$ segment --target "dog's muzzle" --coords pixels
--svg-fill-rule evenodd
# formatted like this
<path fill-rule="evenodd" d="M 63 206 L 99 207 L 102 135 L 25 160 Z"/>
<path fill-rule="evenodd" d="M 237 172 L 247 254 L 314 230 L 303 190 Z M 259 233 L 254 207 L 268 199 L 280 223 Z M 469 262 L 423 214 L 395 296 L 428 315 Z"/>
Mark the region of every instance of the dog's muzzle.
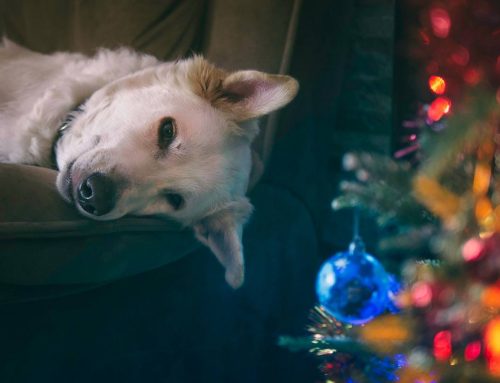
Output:
<path fill-rule="evenodd" d="M 88 213 L 95 216 L 101 216 L 110 212 L 115 206 L 117 198 L 117 188 L 113 180 L 109 177 L 101 173 L 93 173 L 81 182 L 77 187 L 77 196 L 76 201 L 83 210 Z"/>

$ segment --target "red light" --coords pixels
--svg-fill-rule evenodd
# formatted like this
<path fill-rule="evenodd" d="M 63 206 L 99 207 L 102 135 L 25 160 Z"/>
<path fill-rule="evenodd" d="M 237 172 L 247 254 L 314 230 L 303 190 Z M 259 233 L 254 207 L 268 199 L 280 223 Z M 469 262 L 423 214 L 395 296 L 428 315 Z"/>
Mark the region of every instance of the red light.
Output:
<path fill-rule="evenodd" d="M 325 369 L 329 371 L 332 370 L 333 370 L 334 366 L 335 367 L 333 363 L 326 363 L 325 365 Z"/>
<path fill-rule="evenodd" d="M 419 307 L 424 307 L 431 303 L 432 297 L 432 290 L 430 286 L 427 282 L 420 281 L 414 284 L 411 289 L 411 296 L 414 306 Z"/>
<path fill-rule="evenodd" d="M 469 63 L 470 57 L 469 51 L 465 48 L 460 46 L 451 56 L 451 60 L 458 65 L 462 66 L 466 66 Z"/>
<path fill-rule="evenodd" d="M 481 350 L 481 342 L 479 341 L 475 341 L 466 345 L 464 353 L 464 356 L 466 361 L 472 361 L 476 359 L 480 356 Z"/>
<path fill-rule="evenodd" d="M 436 94 L 440 95 L 444 93 L 446 89 L 446 83 L 444 79 L 442 77 L 438 76 L 430 76 L 428 83 L 429 84 L 429 88 Z"/>
<path fill-rule="evenodd" d="M 488 369 L 493 375 L 500 376 L 500 317 L 497 317 L 489 322 L 485 329 L 484 335 L 485 355 L 487 361 Z"/>
<path fill-rule="evenodd" d="M 433 8 L 430 12 L 430 16 L 432 28 L 435 35 L 440 38 L 446 38 L 449 33 L 451 25 L 451 21 L 448 13 L 445 9 L 441 8 Z"/>
<path fill-rule="evenodd" d="M 435 358 L 440 361 L 444 361 L 449 359 L 452 353 L 451 335 L 450 331 L 439 331 L 434 337 L 434 345 L 433 349 Z"/>
<path fill-rule="evenodd" d="M 450 111 L 451 105 L 451 101 L 448 99 L 444 97 L 437 97 L 431 104 L 427 112 L 428 117 L 433 121 L 437 121 L 439 120 L 446 114 Z"/>
<path fill-rule="evenodd" d="M 421 29 L 419 32 L 420 38 L 421 36 L 422 42 L 426 45 L 428 45 L 430 42 L 429 36 L 423 31 Z"/>
<path fill-rule="evenodd" d="M 476 238 L 472 238 L 466 241 L 462 248 L 462 255 L 465 261 L 472 261 L 478 258 L 482 255 L 482 251 L 484 250 L 484 244 L 480 239 Z"/>
<path fill-rule="evenodd" d="M 464 75 L 464 80 L 470 85 L 475 85 L 479 83 L 482 77 L 482 73 L 478 70 L 473 68 L 468 70 L 467 70 Z"/>

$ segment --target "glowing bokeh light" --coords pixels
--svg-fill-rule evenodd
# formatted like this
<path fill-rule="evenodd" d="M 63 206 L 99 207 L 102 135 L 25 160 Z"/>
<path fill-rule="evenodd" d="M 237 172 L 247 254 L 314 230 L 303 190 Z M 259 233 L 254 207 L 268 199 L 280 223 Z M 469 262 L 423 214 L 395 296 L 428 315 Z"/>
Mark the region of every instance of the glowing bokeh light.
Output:
<path fill-rule="evenodd" d="M 496 317 L 488 323 L 485 329 L 484 334 L 485 357 L 487 361 L 488 368 L 491 374 L 498 376 L 500 376 L 500 317 Z"/>
<path fill-rule="evenodd" d="M 439 121 L 445 114 L 449 113 L 449 112 L 451 108 L 451 102 L 448 98 L 442 97 L 438 97 L 431 103 L 427 112 L 428 117 L 433 121 Z"/>
<path fill-rule="evenodd" d="M 499 284 L 489 286 L 485 288 L 481 295 L 481 303 L 485 306 L 489 308 L 491 308 L 500 309 L 500 283 L 497 283 Z"/>
<path fill-rule="evenodd" d="M 456 64 L 461 66 L 465 66 L 469 63 L 470 57 L 470 55 L 469 50 L 464 47 L 461 46 L 456 49 L 456 51 L 451 54 L 451 60 Z"/>
<path fill-rule="evenodd" d="M 462 248 L 462 255 L 465 261 L 472 261 L 480 257 L 484 248 L 484 244 L 482 240 L 477 238 L 472 238 L 465 242 L 465 243 Z"/>
<path fill-rule="evenodd" d="M 414 306 L 419 307 L 424 307 L 430 304 L 432 297 L 432 290 L 429 283 L 423 281 L 419 281 L 412 286 L 411 291 L 411 298 Z"/>
<path fill-rule="evenodd" d="M 481 196 L 485 194 L 488 190 L 490 184 L 491 178 L 491 167 L 489 163 L 484 162 L 480 162 L 476 164 L 474 171 L 473 188 L 473 194 Z"/>
<path fill-rule="evenodd" d="M 484 224 L 486 220 L 490 218 L 494 210 L 493 211 L 493 206 L 489 198 L 487 197 L 482 197 L 477 200 L 475 207 L 475 214 L 476 218 L 479 223 Z"/>
<path fill-rule="evenodd" d="M 433 353 L 435 358 L 440 361 L 444 361 L 449 359 L 452 353 L 451 332 L 446 330 L 438 332 L 434 337 L 433 348 Z"/>
<path fill-rule="evenodd" d="M 448 13 L 445 9 L 441 8 L 433 8 L 430 12 L 430 18 L 433 31 L 434 35 L 440 38 L 446 38 L 450 31 L 451 25 L 451 21 L 450 17 Z"/>
<path fill-rule="evenodd" d="M 481 342 L 479 341 L 475 341 L 467 344 L 464 351 L 464 356 L 465 360 L 469 362 L 474 360 L 478 358 L 480 356 L 481 350 Z"/>
<path fill-rule="evenodd" d="M 464 80 L 467 84 L 472 85 L 476 85 L 480 82 L 482 78 L 482 74 L 478 69 L 472 68 L 468 70 L 467 70 L 464 75 Z"/>
<path fill-rule="evenodd" d="M 430 76 L 428 83 L 429 84 L 429 88 L 436 94 L 440 95 L 444 93 L 446 89 L 446 83 L 444 79 L 442 77 L 438 76 Z"/>

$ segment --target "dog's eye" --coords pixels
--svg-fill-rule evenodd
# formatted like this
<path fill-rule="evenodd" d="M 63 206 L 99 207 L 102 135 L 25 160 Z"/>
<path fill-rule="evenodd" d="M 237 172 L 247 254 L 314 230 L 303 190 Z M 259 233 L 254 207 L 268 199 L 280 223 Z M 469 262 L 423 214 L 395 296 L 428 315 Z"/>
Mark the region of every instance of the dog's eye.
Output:
<path fill-rule="evenodd" d="M 174 210 L 178 210 L 183 207 L 184 203 L 184 199 L 180 194 L 168 192 L 169 193 L 165 193 L 165 197 L 167 201 L 174 209 Z"/>
<path fill-rule="evenodd" d="M 158 144 L 159 148 L 163 150 L 168 148 L 168 147 L 176 137 L 176 127 L 174 118 L 167 117 L 160 122 L 158 136 Z"/>

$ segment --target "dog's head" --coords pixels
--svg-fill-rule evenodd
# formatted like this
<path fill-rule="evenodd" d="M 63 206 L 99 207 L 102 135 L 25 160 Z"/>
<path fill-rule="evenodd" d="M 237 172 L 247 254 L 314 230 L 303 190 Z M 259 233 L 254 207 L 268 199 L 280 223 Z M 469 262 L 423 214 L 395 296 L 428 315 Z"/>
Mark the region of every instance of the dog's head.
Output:
<path fill-rule="evenodd" d="M 242 226 L 253 208 L 245 197 L 251 166 L 251 143 L 258 131 L 255 119 L 283 106 L 293 99 L 298 89 L 298 83 L 289 76 L 271 75 L 255 71 L 240 71 L 229 73 L 215 67 L 200 57 L 185 60 L 159 65 L 128 76 L 106 86 L 93 94 L 75 115 L 69 130 L 61 139 L 56 149 L 58 167 L 61 171 L 56 185 L 64 198 L 74 202 L 81 214 L 94 219 L 103 220 L 116 219 L 127 214 L 142 215 L 163 215 L 193 227 L 198 238 L 211 248 L 226 269 L 226 279 L 235 288 L 243 282 L 243 258 L 241 246 Z"/>

